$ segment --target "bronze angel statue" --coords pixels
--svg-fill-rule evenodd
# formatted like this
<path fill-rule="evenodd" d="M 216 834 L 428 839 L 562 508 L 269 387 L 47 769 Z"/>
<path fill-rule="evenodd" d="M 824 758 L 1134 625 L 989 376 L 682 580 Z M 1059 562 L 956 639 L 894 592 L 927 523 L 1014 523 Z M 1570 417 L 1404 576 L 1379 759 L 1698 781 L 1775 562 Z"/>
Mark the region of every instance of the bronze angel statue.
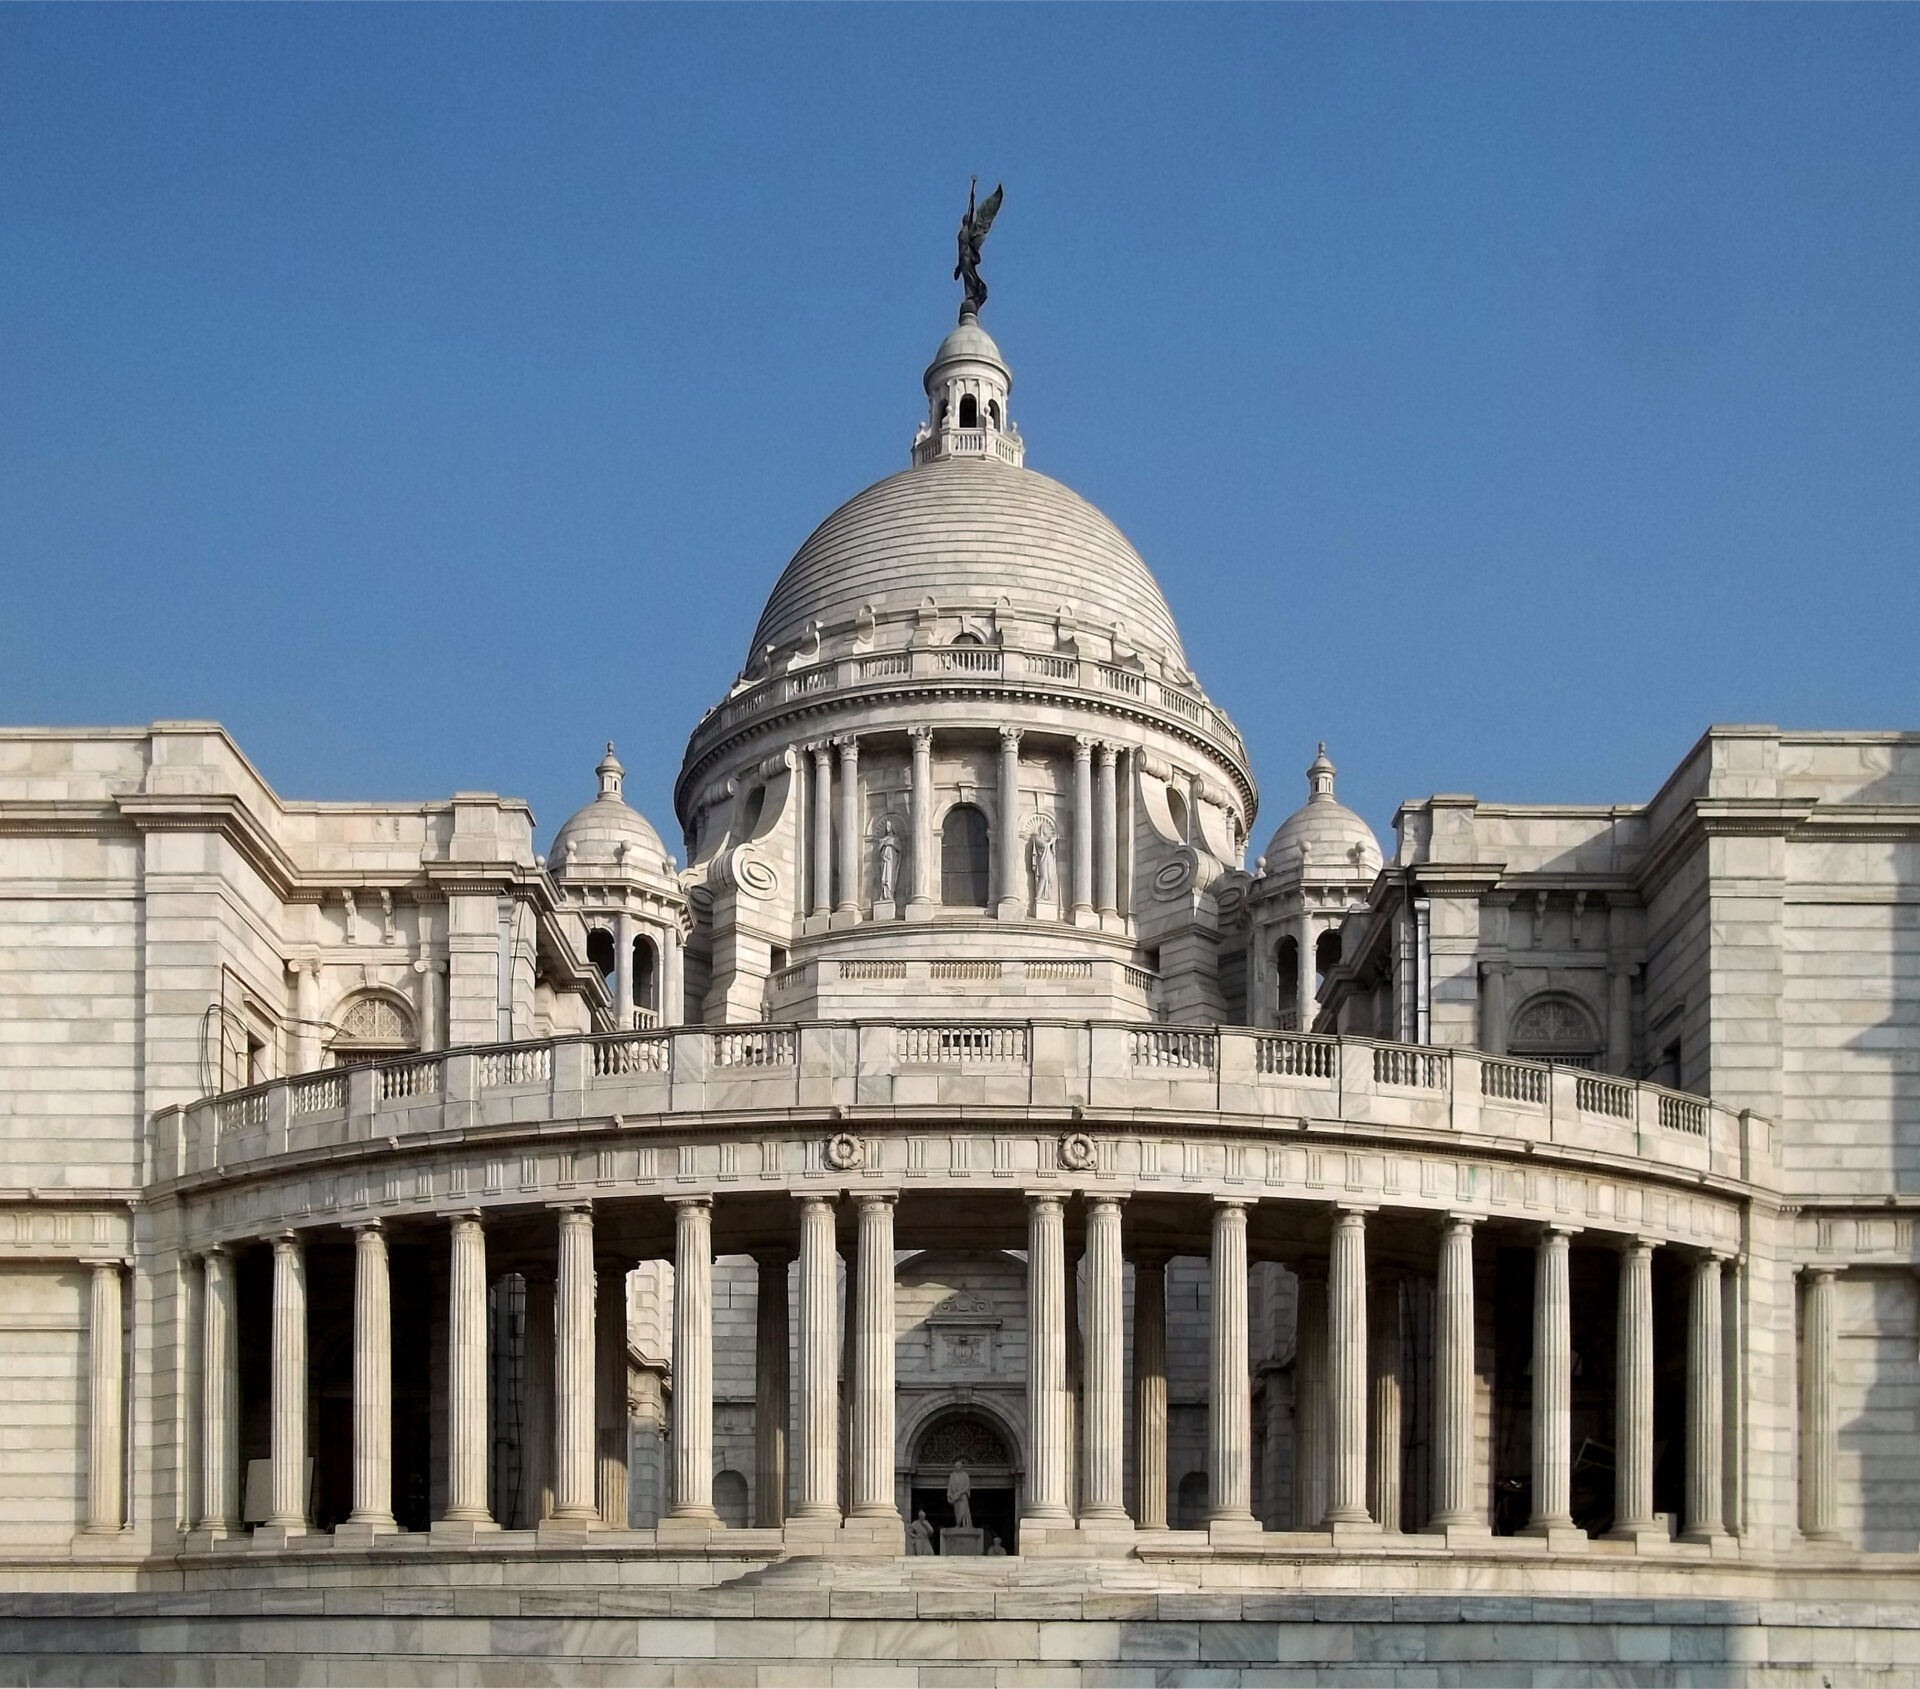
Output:
<path fill-rule="evenodd" d="M 976 206 L 977 176 L 970 187 L 969 206 L 958 230 L 958 260 L 953 277 L 963 280 L 964 294 L 960 317 L 976 316 L 988 297 L 988 289 L 978 270 L 982 247 L 1003 199 L 1003 187 L 998 185 L 990 195 Z"/>

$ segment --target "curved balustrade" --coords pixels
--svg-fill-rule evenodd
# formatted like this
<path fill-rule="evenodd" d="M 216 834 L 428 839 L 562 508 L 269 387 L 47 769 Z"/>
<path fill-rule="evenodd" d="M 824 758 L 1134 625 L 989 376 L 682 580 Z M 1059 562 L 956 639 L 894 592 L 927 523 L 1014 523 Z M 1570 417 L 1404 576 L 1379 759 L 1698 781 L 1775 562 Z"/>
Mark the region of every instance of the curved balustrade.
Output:
<path fill-rule="evenodd" d="M 1034 1111 L 1117 1122 L 1155 1113 L 1205 1116 L 1208 1129 L 1292 1131 L 1305 1126 L 1536 1146 L 1621 1157 L 1723 1179 L 1754 1180 L 1769 1163 L 1765 1123 L 1692 1096 L 1579 1070 L 1462 1050 L 1254 1030 L 1062 1021 L 910 1021 L 892 1019 L 641 1031 L 459 1050 L 290 1078 L 163 1111 L 156 1116 L 155 1170 L 161 1179 L 219 1176 L 283 1156 L 453 1132 L 585 1119 L 656 1123 L 768 1112 L 923 1119 L 942 1110 L 990 1111 L 1009 1121 Z"/>

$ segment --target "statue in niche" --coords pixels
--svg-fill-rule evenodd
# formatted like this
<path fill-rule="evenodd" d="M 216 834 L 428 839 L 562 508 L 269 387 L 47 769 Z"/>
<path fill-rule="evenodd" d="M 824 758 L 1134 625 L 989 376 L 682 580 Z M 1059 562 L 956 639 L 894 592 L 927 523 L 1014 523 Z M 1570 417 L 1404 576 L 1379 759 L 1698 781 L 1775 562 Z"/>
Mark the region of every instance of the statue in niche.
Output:
<path fill-rule="evenodd" d="M 966 1461 L 958 1458 L 950 1471 L 946 1490 L 947 1498 L 954 1511 L 956 1528 L 972 1529 L 971 1505 L 970 1501 L 971 1483 Z"/>
<path fill-rule="evenodd" d="M 921 1509 L 907 1528 L 908 1552 L 912 1556 L 933 1555 L 937 1553 L 934 1538 L 934 1529 L 927 1517 L 925 1510 Z"/>
<path fill-rule="evenodd" d="M 1044 825 L 1034 833 L 1029 845 L 1029 864 L 1036 900 L 1045 903 L 1054 901 L 1056 896 L 1056 840 L 1050 827 Z"/>
<path fill-rule="evenodd" d="M 999 186 L 982 202 L 976 206 L 977 176 L 970 187 L 968 209 L 960 224 L 957 241 L 958 259 L 953 278 L 963 280 L 964 295 L 960 315 L 962 320 L 969 316 L 976 316 L 988 298 L 988 288 L 980 276 L 978 267 L 984 242 L 1003 200 L 1003 187 Z"/>
<path fill-rule="evenodd" d="M 987 1557 L 1005 1557 L 1007 1552 L 999 1535 L 993 1534 L 985 1551 Z"/>
<path fill-rule="evenodd" d="M 884 902 L 895 901 L 902 851 L 891 817 L 884 822 L 877 844 L 879 899 Z"/>

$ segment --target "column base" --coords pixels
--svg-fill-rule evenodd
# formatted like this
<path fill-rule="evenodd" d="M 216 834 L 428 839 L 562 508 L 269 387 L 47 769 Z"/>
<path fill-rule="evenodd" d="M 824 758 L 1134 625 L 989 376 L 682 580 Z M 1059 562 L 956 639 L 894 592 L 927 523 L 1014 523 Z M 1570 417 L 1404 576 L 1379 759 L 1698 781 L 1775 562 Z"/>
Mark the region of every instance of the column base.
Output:
<path fill-rule="evenodd" d="M 397 1523 L 390 1517 L 383 1520 L 348 1520 L 335 1527 L 332 1536 L 334 1546 L 342 1548 L 367 1548 L 381 1537 L 400 1535 Z"/>
<path fill-rule="evenodd" d="M 1025 918 L 1024 900 L 1017 898 L 1002 898 L 997 900 L 995 907 L 996 918 L 1000 920 L 1016 920 Z"/>
<path fill-rule="evenodd" d="M 1230 1515 L 1211 1519 L 1207 1526 L 1208 1542 L 1215 1547 L 1256 1546 L 1264 1534 L 1264 1528 L 1259 1520 L 1250 1514 Z"/>
<path fill-rule="evenodd" d="M 255 1548 L 275 1549 L 287 1547 L 290 1543 L 305 1538 L 309 1533 L 309 1528 L 305 1522 L 291 1524 L 281 1523 L 262 1524 L 253 1528 L 251 1540 Z"/>
<path fill-rule="evenodd" d="M 1383 1526 L 1369 1519 L 1365 1521 L 1328 1521 L 1322 1527 L 1330 1533 L 1333 1546 L 1336 1550 L 1346 1547 L 1379 1546 L 1387 1534 Z"/>
<path fill-rule="evenodd" d="M 828 931 L 832 920 L 829 912 L 818 912 L 806 916 L 802 924 L 802 936 L 811 936 Z"/>
<path fill-rule="evenodd" d="M 477 1540 L 497 1534 L 501 1528 L 492 1518 L 471 1519 L 465 1518 L 445 1518 L 431 1522 L 429 1535 L 436 1544 L 472 1545 Z"/>
<path fill-rule="evenodd" d="M 915 898 L 909 901 L 904 908 L 904 919 L 909 922 L 929 922 L 933 920 L 935 907 L 930 899 Z"/>
<path fill-rule="evenodd" d="M 844 907 L 834 911 L 829 922 L 829 930 L 842 930 L 855 927 L 861 923 L 861 915 L 859 909 L 852 907 Z"/>
<path fill-rule="evenodd" d="M 1576 1551 L 1585 1546 L 1590 1539 L 1584 1530 L 1568 1522 L 1542 1522 L 1529 1524 L 1519 1532 L 1520 1536 L 1544 1541 L 1550 1552 L 1563 1552 Z"/>
<path fill-rule="evenodd" d="M 1068 1514 L 1022 1517 L 1018 1531 L 1018 1551 L 1021 1556 L 1040 1558 L 1089 1558 L 1093 1546 L 1081 1535 L 1077 1522 Z"/>
<path fill-rule="evenodd" d="M 182 1552 L 190 1554 L 207 1553 L 229 1543 L 244 1544 L 249 1534 L 242 1526 L 221 1524 L 195 1526 L 182 1535 Z"/>
<path fill-rule="evenodd" d="M 606 1527 L 597 1511 L 562 1515 L 551 1515 L 539 1521 L 536 1530 L 536 1540 L 544 1542 L 559 1542 L 578 1543 L 591 1533 L 597 1532 Z"/>
<path fill-rule="evenodd" d="M 1442 1534 L 1448 1549 L 1481 1547 L 1491 1542 L 1494 1534 L 1490 1526 L 1482 1522 L 1450 1523 L 1434 1527 Z"/>
<path fill-rule="evenodd" d="M 661 1518 L 656 1528 L 656 1544 L 662 1548 L 674 1547 L 695 1548 L 709 1544 L 726 1530 L 715 1511 L 709 1508 L 699 1512 L 671 1513 Z"/>
<path fill-rule="evenodd" d="M 1636 1553 L 1664 1550 L 1672 1546 L 1673 1539 L 1671 1533 L 1664 1525 L 1650 1522 L 1641 1524 L 1618 1526 L 1605 1533 L 1605 1540 L 1624 1542 L 1632 1544 Z"/>

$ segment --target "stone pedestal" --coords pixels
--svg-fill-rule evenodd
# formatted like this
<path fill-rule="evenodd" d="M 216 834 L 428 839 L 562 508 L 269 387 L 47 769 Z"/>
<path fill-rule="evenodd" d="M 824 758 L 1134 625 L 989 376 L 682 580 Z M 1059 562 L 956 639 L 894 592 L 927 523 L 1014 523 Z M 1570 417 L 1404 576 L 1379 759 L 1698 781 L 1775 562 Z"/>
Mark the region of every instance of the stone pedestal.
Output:
<path fill-rule="evenodd" d="M 985 1549 L 985 1531 L 979 1527 L 946 1527 L 939 1532 L 939 1551 L 942 1556 L 983 1556 Z"/>

